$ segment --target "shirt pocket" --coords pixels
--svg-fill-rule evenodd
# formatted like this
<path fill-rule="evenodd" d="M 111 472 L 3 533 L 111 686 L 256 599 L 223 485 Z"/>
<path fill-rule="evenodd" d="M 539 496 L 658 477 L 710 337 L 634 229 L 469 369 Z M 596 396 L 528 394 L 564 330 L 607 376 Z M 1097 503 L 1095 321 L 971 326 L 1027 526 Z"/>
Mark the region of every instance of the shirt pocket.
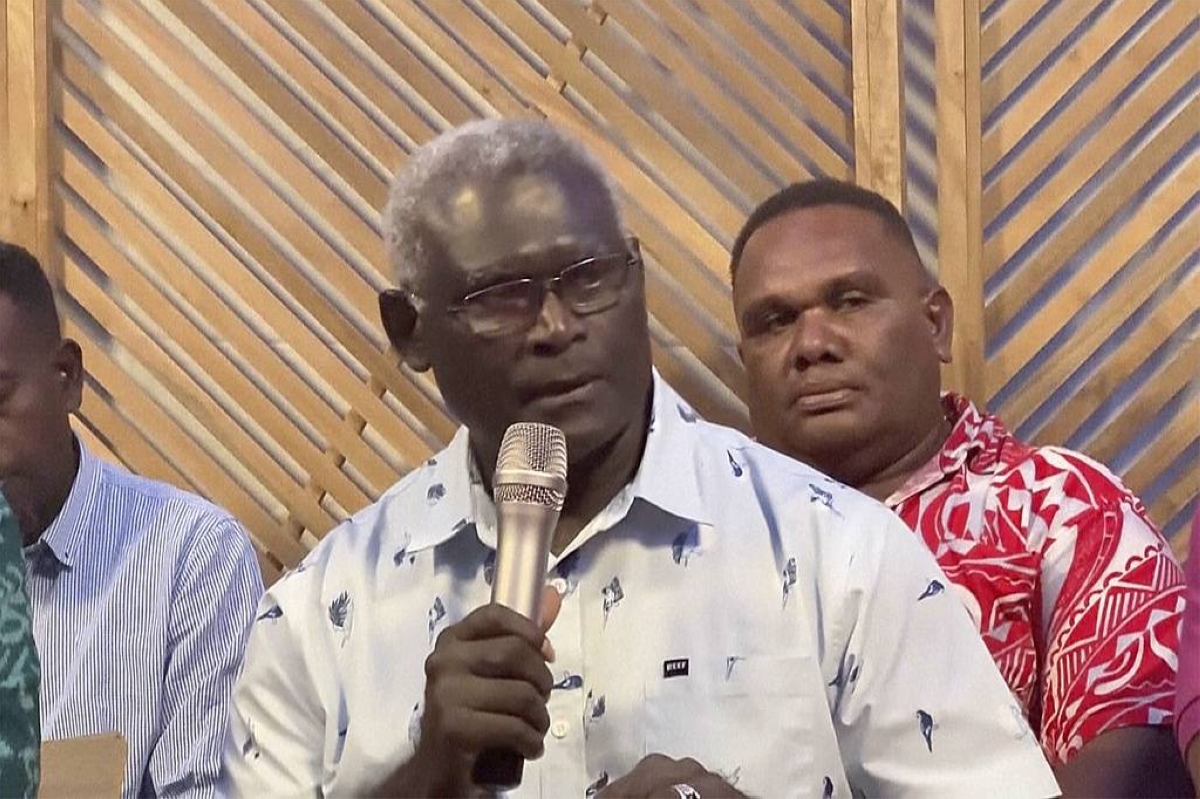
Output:
<path fill-rule="evenodd" d="M 670 676 L 659 673 L 645 680 L 644 753 L 694 759 L 710 771 L 719 774 L 740 791 L 752 796 L 821 796 L 822 778 L 813 767 L 814 712 L 828 709 L 813 692 L 815 685 L 811 664 L 801 657 L 751 657 L 688 661 L 686 675 L 676 660 Z"/>

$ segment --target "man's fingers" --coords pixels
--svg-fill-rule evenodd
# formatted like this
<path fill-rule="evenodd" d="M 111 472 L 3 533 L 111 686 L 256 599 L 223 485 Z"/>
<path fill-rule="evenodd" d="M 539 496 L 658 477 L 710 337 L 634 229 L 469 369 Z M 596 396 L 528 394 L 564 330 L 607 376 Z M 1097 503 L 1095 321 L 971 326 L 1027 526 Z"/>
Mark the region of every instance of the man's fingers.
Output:
<path fill-rule="evenodd" d="M 527 641 L 536 649 L 540 649 L 544 638 L 544 632 L 529 619 L 502 605 L 489 603 L 474 610 L 458 623 L 447 628 L 442 634 L 450 634 L 462 641 L 475 641 L 511 635 L 519 637 Z"/>
<path fill-rule="evenodd" d="M 444 721 L 443 732 L 456 751 L 474 755 L 488 749 L 513 749 L 527 759 L 536 759 L 544 753 L 544 733 L 540 733 L 520 718 L 504 714 L 487 713 L 467 708 L 455 708 Z"/>
<path fill-rule="evenodd" d="M 675 799 L 679 794 L 672 786 L 679 784 L 691 785 L 704 799 L 739 795 L 724 780 L 708 771 L 692 757 L 678 760 L 659 754 L 652 754 L 640 761 L 631 772 L 608 786 L 599 796 L 603 799 L 649 799 L 653 797 L 668 797 Z"/>
<path fill-rule="evenodd" d="M 552 585 L 546 585 L 543 590 L 542 602 L 541 625 L 541 629 L 545 632 L 549 630 L 554 623 L 559 613 L 562 603 L 562 596 Z"/>
<path fill-rule="evenodd" d="M 475 641 L 456 641 L 434 651 L 426 661 L 426 674 L 430 681 L 466 674 L 485 679 L 510 679 L 521 680 L 532 686 L 544 697 L 549 695 L 554 679 L 538 651 L 525 640 L 511 635 L 506 637 Z"/>
<path fill-rule="evenodd" d="M 541 628 L 544 633 L 549 631 L 557 618 L 562 606 L 562 596 L 552 585 L 546 585 L 543 590 L 541 624 Z M 553 663 L 556 659 L 556 653 L 548 636 L 543 642 L 541 650 L 544 658 L 547 662 Z"/>
<path fill-rule="evenodd" d="M 524 722 L 535 731 L 542 735 L 549 729 L 550 719 L 544 696 L 525 680 L 483 679 L 472 677 L 460 677 L 438 687 L 438 693 L 453 694 L 456 705 L 472 712 L 511 716 Z"/>

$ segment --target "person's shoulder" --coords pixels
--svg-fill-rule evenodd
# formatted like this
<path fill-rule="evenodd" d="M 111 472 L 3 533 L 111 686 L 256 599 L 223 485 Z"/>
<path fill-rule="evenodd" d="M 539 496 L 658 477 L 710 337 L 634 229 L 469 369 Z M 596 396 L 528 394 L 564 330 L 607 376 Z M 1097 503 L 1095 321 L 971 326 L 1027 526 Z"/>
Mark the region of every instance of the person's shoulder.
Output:
<path fill-rule="evenodd" d="M 247 535 L 242 525 L 231 512 L 204 497 L 171 484 L 134 474 L 112 463 L 99 461 L 101 502 L 108 512 L 127 513 L 152 519 L 161 534 L 197 535 L 244 539 Z"/>
<path fill-rule="evenodd" d="M 707 422 L 700 422 L 700 438 L 711 451 L 708 456 L 718 461 L 730 458 L 752 477 L 756 502 L 767 505 L 785 521 L 801 528 L 824 551 L 855 550 L 865 546 L 875 548 L 880 544 L 878 532 L 889 529 L 906 529 L 896 516 L 883 504 L 807 464 L 755 441 L 738 430 Z"/>
<path fill-rule="evenodd" d="M 387 552 L 389 557 L 395 557 L 394 549 L 403 542 L 411 552 L 436 544 L 435 531 L 417 522 L 428 512 L 426 499 L 437 461 L 436 456 L 413 469 L 383 493 L 378 499 L 352 514 L 329 531 L 298 565 L 284 574 L 270 591 L 287 593 L 306 592 L 313 586 L 319 587 L 331 579 L 337 581 L 346 576 L 360 577 L 372 573 L 382 553 Z"/>
<path fill-rule="evenodd" d="M 836 508 L 838 513 L 830 515 L 832 520 L 843 522 L 851 518 L 873 518 L 882 514 L 890 518 L 891 513 L 883 504 L 830 476 L 810 465 L 742 436 L 744 444 L 739 451 L 754 467 L 760 481 L 771 489 L 771 496 L 790 497 L 802 504 Z"/>
<path fill-rule="evenodd" d="M 1037 445 L 1018 442 L 1006 448 L 994 481 L 1000 485 L 1024 490 L 1033 498 L 1040 498 L 1040 504 L 1060 505 L 1065 501 L 1073 506 L 1080 503 L 1086 507 L 1107 508 L 1130 503 L 1140 507 L 1141 502 L 1110 468 L 1086 454 L 1066 447 L 1054 445 Z"/>

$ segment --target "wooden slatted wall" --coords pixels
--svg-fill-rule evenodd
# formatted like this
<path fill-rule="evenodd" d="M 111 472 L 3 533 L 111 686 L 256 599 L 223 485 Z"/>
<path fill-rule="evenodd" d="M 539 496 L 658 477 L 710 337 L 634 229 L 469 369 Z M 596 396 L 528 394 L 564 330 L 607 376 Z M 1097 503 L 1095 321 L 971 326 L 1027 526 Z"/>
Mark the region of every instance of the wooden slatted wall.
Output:
<path fill-rule="evenodd" d="M 54 99 L 58 250 L 69 333 L 87 343 L 88 389 L 80 422 L 89 444 L 133 468 L 213 497 L 244 519 L 276 565 L 290 565 L 337 521 L 366 503 L 453 432 L 430 380 L 397 368 L 375 319 L 375 293 L 388 284 L 378 218 L 389 175 L 412 148 L 448 126 L 482 115 L 543 115 L 575 132 L 596 149 L 619 181 L 629 224 L 649 252 L 649 291 L 658 366 L 710 417 L 738 424 L 744 419 L 726 276 L 728 247 L 751 205 L 784 183 L 816 173 L 853 175 L 849 15 L 822 0 L 741 4 L 555 0 L 327 0 L 62 0 L 52 24 L 57 53 Z"/>
<path fill-rule="evenodd" d="M 986 392 L 992 407 L 1023 437 L 1077 448 L 1112 466 L 1144 500 L 1154 518 L 1182 551 L 1200 480 L 1200 408 L 1196 377 L 1200 374 L 1197 188 L 1200 184 L 1197 138 L 1200 133 L 1198 3 L 1172 0 L 984 0 L 982 10 L 981 47 L 983 282 L 987 344 Z"/>
<path fill-rule="evenodd" d="M 43 169 L 21 184 L 0 174 L 4 198 L 32 197 L 33 243 L 61 281 L 68 332 L 84 341 L 89 378 L 79 431 L 104 456 L 211 497 L 243 518 L 258 539 L 268 576 L 302 556 L 333 524 L 366 503 L 447 439 L 453 427 L 429 378 L 398 368 L 375 319 L 375 292 L 388 284 L 378 218 L 390 173 L 413 148 L 447 127 L 478 116 L 539 114 L 573 131 L 597 151 L 619 182 L 630 227 L 646 249 L 656 363 L 710 419 L 745 424 L 726 277 L 728 246 L 749 209 L 776 187 L 813 174 L 854 177 L 905 203 L 923 251 L 957 294 L 961 358 L 950 380 L 970 386 L 1028 436 L 1070 443 L 1117 464 L 1173 533 L 1194 490 L 1198 422 L 1182 383 L 1187 356 L 1195 360 L 1195 252 L 1185 226 L 1194 210 L 1194 75 L 1195 21 L 1170 0 L 1079 3 L 1074 0 L 454 0 L 5 0 L 10 23 L 47 31 L 46 108 L 9 119 L 8 131 L 43 120 Z M 1075 28 L 1080 35 L 1064 50 L 1050 32 Z M 0 234 L 13 236 L 15 214 L 7 213 Z M 0 137 L 0 160 L 18 148 Z"/>

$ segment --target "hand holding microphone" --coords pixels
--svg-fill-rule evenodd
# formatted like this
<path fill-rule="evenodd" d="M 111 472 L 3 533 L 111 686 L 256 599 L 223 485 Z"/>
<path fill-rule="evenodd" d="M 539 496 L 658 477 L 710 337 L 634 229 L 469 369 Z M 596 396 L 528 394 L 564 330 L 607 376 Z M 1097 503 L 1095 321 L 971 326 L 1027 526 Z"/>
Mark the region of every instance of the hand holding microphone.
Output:
<path fill-rule="evenodd" d="M 493 482 L 498 522 L 498 548 L 492 601 L 443 631 L 425 665 L 427 679 L 420 742 L 410 766 L 415 771 L 397 780 L 418 795 L 467 795 L 476 786 L 511 789 L 520 783 L 524 760 L 540 757 L 550 721 L 546 705 L 554 679 L 546 665 L 549 654 L 545 633 L 558 613 L 559 597 L 545 582 L 550 545 L 566 494 L 566 447 L 561 431 L 546 425 L 522 423 L 510 426 L 504 437 Z"/>

